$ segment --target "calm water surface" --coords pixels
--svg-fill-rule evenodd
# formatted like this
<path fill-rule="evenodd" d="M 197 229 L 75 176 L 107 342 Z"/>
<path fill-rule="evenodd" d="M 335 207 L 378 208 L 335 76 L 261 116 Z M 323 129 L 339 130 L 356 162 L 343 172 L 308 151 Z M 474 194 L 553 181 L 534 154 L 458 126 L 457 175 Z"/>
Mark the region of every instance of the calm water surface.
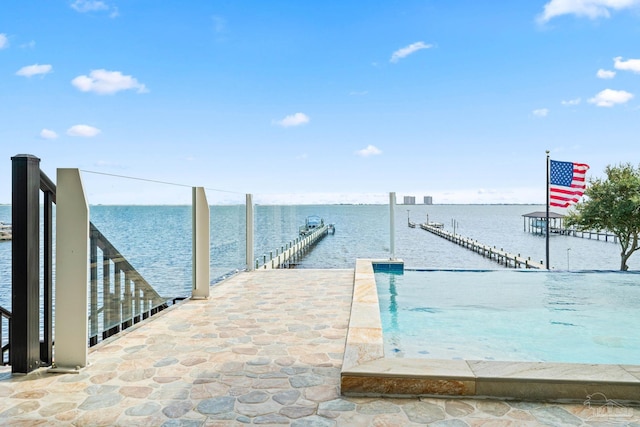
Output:
<path fill-rule="evenodd" d="M 513 270 L 469 272 L 453 271 L 406 271 L 402 274 L 376 273 L 376 278 L 385 342 L 385 354 L 393 357 L 482 360 L 563 362 L 574 363 L 639 364 L 640 338 L 637 332 L 640 328 L 640 273 L 618 272 L 554 272 Z"/>
<path fill-rule="evenodd" d="M 444 223 L 446 229 L 452 230 L 451 223 L 455 220 L 458 234 L 540 261 L 544 259 L 545 239 L 523 231 L 523 214 L 543 210 L 544 206 L 524 205 L 397 205 L 395 213 L 396 223 L 395 257 L 404 259 L 407 268 L 456 269 L 503 269 L 497 264 L 418 228 L 407 228 L 407 216 L 417 223 L 425 222 L 428 214 L 430 220 Z M 191 206 L 90 206 L 91 220 L 156 289 L 164 296 L 187 295 L 191 288 Z M 255 210 L 255 255 L 259 258 L 295 239 L 306 216 L 315 214 L 336 225 L 336 233 L 323 239 L 301 263 L 299 268 L 354 268 L 356 258 L 390 258 L 389 207 L 384 205 L 334 205 L 270 206 L 256 205 Z M 211 279 L 226 275 L 244 267 L 245 206 L 211 206 Z M 584 269 L 615 270 L 619 268 L 619 246 L 613 243 L 563 236 L 551 236 L 551 266 L 557 270 L 580 270 Z M 0 305 L 10 307 L 10 286 L 11 242 L 0 242 Z M 11 222 L 11 206 L 0 206 L 0 221 Z M 631 269 L 640 270 L 640 255 L 632 256 L 629 264 Z"/>

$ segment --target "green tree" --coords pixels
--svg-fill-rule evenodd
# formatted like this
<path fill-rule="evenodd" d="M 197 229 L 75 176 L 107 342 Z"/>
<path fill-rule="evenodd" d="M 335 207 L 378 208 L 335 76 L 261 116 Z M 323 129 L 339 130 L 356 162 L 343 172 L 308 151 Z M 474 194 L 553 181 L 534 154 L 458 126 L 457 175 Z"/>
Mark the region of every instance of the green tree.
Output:
<path fill-rule="evenodd" d="M 606 230 L 616 235 L 621 246 L 621 259 L 620 270 L 628 271 L 627 261 L 632 254 L 639 249 L 640 219 L 640 170 L 628 163 L 617 166 L 607 166 L 605 170 L 606 179 L 590 179 L 585 192 L 586 198 L 575 206 L 575 210 L 570 211 L 566 219 L 566 225 L 574 226 L 579 230 L 592 230 L 599 231 Z"/>

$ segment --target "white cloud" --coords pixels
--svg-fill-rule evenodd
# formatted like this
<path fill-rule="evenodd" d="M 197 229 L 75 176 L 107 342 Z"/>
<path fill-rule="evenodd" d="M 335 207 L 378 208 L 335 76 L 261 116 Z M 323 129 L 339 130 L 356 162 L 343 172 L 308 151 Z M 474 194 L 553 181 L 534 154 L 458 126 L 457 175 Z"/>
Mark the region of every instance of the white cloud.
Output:
<path fill-rule="evenodd" d="M 43 139 L 51 140 L 56 139 L 58 138 L 58 134 L 55 131 L 44 128 L 45 129 L 42 129 L 40 133 L 40 137 Z"/>
<path fill-rule="evenodd" d="M 566 101 L 565 100 L 561 101 L 561 104 L 567 106 L 571 106 L 578 105 L 582 102 L 581 98 L 577 98 L 575 99 L 574 99 Z"/>
<path fill-rule="evenodd" d="M 215 15 L 212 18 L 215 33 L 221 33 L 225 31 L 226 29 L 226 21 L 223 17 Z"/>
<path fill-rule="evenodd" d="M 5 33 L 0 33 L 0 50 L 5 48 L 9 46 L 9 42 L 7 37 Z"/>
<path fill-rule="evenodd" d="M 610 10 L 620 10 L 635 7 L 640 5 L 640 0 L 550 0 L 544 7 L 543 13 L 538 16 L 538 23 L 545 23 L 555 17 L 566 15 L 575 15 L 581 17 L 586 17 L 590 19 L 596 19 L 601 17 L 610 18 Z"/>
<path fill-rule="evenodd" d="M 549 111 L 547 108 L 540 108 L 542 109 L 537 109 L 532 112 L 534 116 L 539 117 L 545 117 L 548 115 Z"/>
<path fill-rule="evenodd" d="M 368 157 L 374 155 L 379 155 L 383 152 L 382 151 L 376 147 L 372 145 L 368 145 L 366 148 L 356 151 L 356 154 L 362 157 Z"/>
<path fill-rule="evenodd" d="M 303 125 L 309 123 L 310 119 L 306 114 L 298 112 L 292 115 L 288 115 L 283 119 L 278 121 L 274 121 L 274 123 L 280 126 L 285 127 L 290 127 Z"/>
<path fill-rule="evenodd" d="M 599 69 L 596 74 L 597 77 L 603 79 L 611 79 L 615 77 L 616 73 L 615 71 L 606 70 L 602 69 Z"/>
<path fill-rule="evenodd" d="M 109 8 L 105 2 L 97 0 L 77 0 L 71 3 L 71 7 L 75 10 L 82 13 L 93 11 L 109 10 Z"/>
<path fill-rule="evenodd" d="M 113 18 L 119 16 L 118 8 L 114 6 L 111 6 L 105 2 L 100 0 L 76 0 L 71 3 L 70 7 L 78 12 L 82 13 L 95 12 L 109 12 L 109 16 Z"/>
<path fill-rule="evenodd" d="M 114 94 L 119 91 L 126 90 L 137 90 L 138 93 L 144 93 L 148 92 L 144 84 L 139 83 L 134 77 L 125 75 L 118 71 L 109 71 L 102 69 L 90 71 L 89 76 L 83 75 L 77 77 L 72 80 L 72 85 L 84 92 L 94 92 L 98 94 Z"/>
<path fill-rule="evenodd" d="M 424 42 L 420 41 L 397 50 L 393 53 L 390 59 L 390 62 L 395 63 L 401 59 L 406 57 L 418 51 L 424 49 L 428 49 L 434 46 L 430 44 L 425 44 Z"/>
<path fill-rule="evenodd" d="M 620 70 L 631 71 L 635 73 L 640 73 L 640 59 L 635 59 L 623 60 L 622 57 L 615 57 L 614 60 L 614 67 Z"/>
<path fill-rule="evenodd" d="M 37 64 L 33 64 L 35 65 L 26 66 L 17 71 L 15 75 L 29 77 L 40 74 L 45 75 L 43 74 L 47 74 L 52 71 L 52 66 L 48 64 L 41 65 Z"/>
<path fill-rule="evenodd" d="M 82 137 L 93 137 L 97 135 L 102 131 L 94 127 L 87 125 L 74 125 L 67 130 L 67 135 L 71 136 Z"/>
<path fill-rule="evenodd" d="M 611 107 L 617 104 L 623 104 L 627 102 L 632 99 L 634 95 L 630 93 L 623 90 L 619 90 L 605 89 L 597 94 L 594 98 L 589 99 L 589 103 L 595 104 L 600 107 Z"/>

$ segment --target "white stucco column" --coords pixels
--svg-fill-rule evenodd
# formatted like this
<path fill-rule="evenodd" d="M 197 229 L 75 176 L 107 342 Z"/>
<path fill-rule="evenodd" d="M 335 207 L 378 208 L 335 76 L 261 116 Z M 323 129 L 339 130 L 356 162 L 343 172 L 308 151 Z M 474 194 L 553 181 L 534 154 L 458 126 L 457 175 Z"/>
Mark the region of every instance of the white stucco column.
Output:
<path fill-rule="evenodd" d="M 193 253 L 193 280 L 192 299 L 204 299 L 209 297 L 210 291 L 210 211 L 205 192 L 204 187 L 192 187 L 192 195 Z"/>
<path fill-rule="evenodd" d="M 87 307 L 89 270 L 89 209 L 85 196 L 79 169 L 57 169 L 56 209 L 56 270 L 55 293 L 55 330 L 54 371 L 73 372 L 87 365 L 88 343 L 88 311 Z"/>

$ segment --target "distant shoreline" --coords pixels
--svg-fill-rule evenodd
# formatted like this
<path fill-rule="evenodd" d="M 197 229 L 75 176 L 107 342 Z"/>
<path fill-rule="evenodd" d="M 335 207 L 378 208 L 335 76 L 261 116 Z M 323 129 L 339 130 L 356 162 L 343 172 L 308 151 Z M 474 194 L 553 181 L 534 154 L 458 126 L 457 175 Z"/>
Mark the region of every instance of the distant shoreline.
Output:
<path fill-rule="evenodd" d="M 396 203 L 396 206 L 543 206 L 545 203 L 445 203 L 423 204 L 404 204 Z M 254 206 L 381 206 L 388 205 L 388 203 L 294 203 L 290 204 L 274 203 L 254 203 Z M 104 206 L 156 206 L 160 207 L 179 206 L 192 206 L 189 204 L 90 204 L 89 207 Z M 245 204 L 237 203 L 231 203 L 227 204 L 212 204 L 209 206 L 240 206 Z M 0 203 L 0 206 L 11 206 L 11 203 Z"/>

